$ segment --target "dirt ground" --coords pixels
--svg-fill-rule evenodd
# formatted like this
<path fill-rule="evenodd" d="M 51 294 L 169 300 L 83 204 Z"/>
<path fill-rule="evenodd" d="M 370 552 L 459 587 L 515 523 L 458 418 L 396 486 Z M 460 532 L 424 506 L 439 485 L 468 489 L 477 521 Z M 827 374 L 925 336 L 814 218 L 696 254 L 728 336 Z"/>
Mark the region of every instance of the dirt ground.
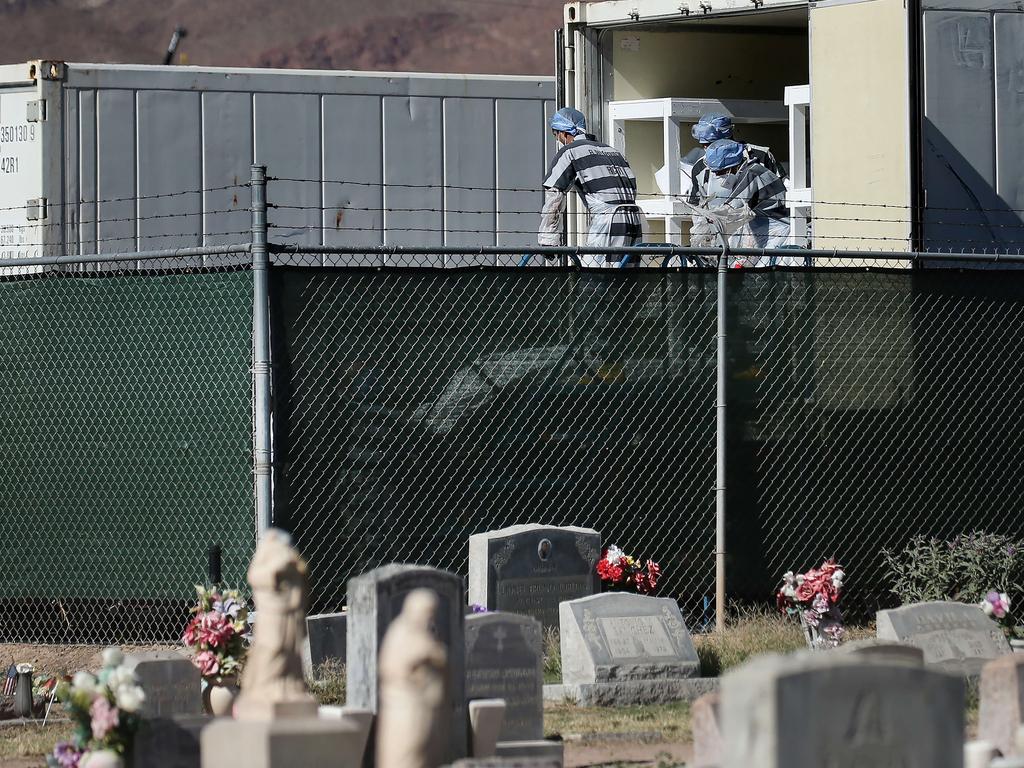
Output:
<path fill-rule="evenodd" d="M 627 766 L 641 768 L 655 768 L 682 765 L 692 758 L 692 746 L 688 744 L 674 743 L 638 743 L 627 740 L 575 742 L 569 741 L 565 743 L 565 760 L 564 764 L 566 768 L 596 768 L 600 766 Z"/>
<path fill-rule="evenodd" d="M 0 663 L 4 672 L 11 663 L 31 663 L 35 668 L 37 676 L 41 674 L 72 674 L 78 670 L 96 669 L 101 666 L 101 653 L 108 646 L 88 645 L 42 645 L 0 644 Z M 172 651 L 185 653 L 182 645 L 157 645 L 119 646 L 124 653 L 141 653 L 153 651 Z"/>

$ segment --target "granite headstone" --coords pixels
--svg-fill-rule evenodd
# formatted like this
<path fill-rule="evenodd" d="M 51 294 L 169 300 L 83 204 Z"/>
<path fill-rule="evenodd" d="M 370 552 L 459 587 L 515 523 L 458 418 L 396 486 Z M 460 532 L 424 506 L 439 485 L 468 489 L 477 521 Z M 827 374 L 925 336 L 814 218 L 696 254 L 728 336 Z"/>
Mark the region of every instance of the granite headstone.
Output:
<path fill-rule="evenodd" d="M 961 677 L 922 667 L 849 655 L 805 652 L 785 657 L 774 655 L 760 657 L 725 675 L 722 685 L 723 768 L 963 768 L 965 682 Z"/>
<path fill-rule="evenodd" d="M 924 654 L 920 648 L 909 644 L 878 640 L 874 638 L 866 638 L 843 643 L 832 651 L 839 654 L 853 654 L 861 657 L 880 660 L 898 661 L 919 666 L 924 665 Z"/>
<path fill-rule="evenodd" d="M 987 663 L 982 670 L 980 682 L 980 700 L 978 738 L 992 743 L 1006 756 L 1017 756 L 1021 754 L 1017 740 L 1019 730 L 1024 724 L 1024 654 L 1012 653 Z"/>
<path fill-rule="evenodd" d="M 543 657 L 541 624 L 534 618 L 515 614 L 495 612 L 467 616 L 465 624 L 466 658 L 466 700 L 499 698 L 505 700 L 506 708 L 500 741 L 541 739 L 543 735 Z"/>
<path fill-rule="evenodd" d="M 989 661 L 1011 651 L 1009 644 L 1001 629 L 978 606 L 963 603 L 938 601 L 905 605 L 897 609 L 878 611 L 877 616 L 877 639 L 908 643 L 922 649 L 925 664 L 940 670 L 968 676 L 980 675 L 982 667 Z"/>
<path fill-rule="evenodd" d="M 450 572 L 424 566 L 392 564 L 368 572 L 349 580 L 347 587 L 348 620 L 347 631 L 346 706 L 378 712 L 378 653 L 387 628 L 400 613 L 406 596 L 415 589 L 428 589 L 437 594 L 439 602 L 435 634 L 448 652 L 449 694 L 452 711 L 448 760 L 454 760 L 466 756 L 468 724 L 465 693 L 464 587 L 462 578 Z"/>
<path fill-rule="evenodd" d="M 469 546 L 469 603 L 484 605 L 488 609 L 532 616 L 540 621 L 544 628 L 558 627 L 558 606 L 561 602 L 591 595 L 600 591 L 600 580 L 596 572 L 596 565 L 601 555 L 601 536 L 597 531 L 585 528 L 532 525 L 519 525 L 503 529 L 471 535 Z"/>
<path fill-rule="evenodd" d="M 129 768 L 200 768 L 201 763 L 200 742 L 200 731 L 213 720 L 210 716 L 202 715 L 143 718 L 132 741 L 132 746 L 128 763 Z"/>
<path fill-rule="evenodd" d="M 145 701 L 140 711 L 141 716 L 168 718 L 181 715 L 203 715 L 202 692 L 202 679 L 199 671 L 190 660 L 179 654 L 171 652 L 150 652 L 138 654 L 131 654 L 126 657 L 126 665 L 134 670 L 140 686 L 145 694 Z"/>
<path fill-rule="evenodd" d="M 306 620 L 310 670 L 315 676 L 322 665 L 338 664 L 343 666 L 346 662 L 347 612 L 307 616 Z"/>
<path fill-rule="evenodd" d="M 560 607 L 560 638 L 564 693 L 583 703 L 652 703 L 686 698 L 686 680 L 699 676 L 699 659 L 676 602 L 672 599 L 650 597 L 627 593 L 605 593 L 562 603 Z"/>
<path fill-rule="evenodd" d="M 720 693 L 716 691 L 702 696 L 693 703 L 691 710 L 691 725 L 694 746 L 692 768 L 716 768 L 720 765 L 722 757 L 722 740 L 720 702 Z"/>

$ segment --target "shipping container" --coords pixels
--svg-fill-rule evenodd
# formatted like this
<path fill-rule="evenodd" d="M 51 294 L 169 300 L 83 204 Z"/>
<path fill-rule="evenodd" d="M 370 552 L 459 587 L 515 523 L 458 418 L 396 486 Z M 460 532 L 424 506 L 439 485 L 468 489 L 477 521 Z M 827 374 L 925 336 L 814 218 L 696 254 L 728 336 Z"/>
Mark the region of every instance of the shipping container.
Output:
<path fill-rule="evenodd" d="M 770 146 L 792 173 L 791 204 L 811 225 L 814 246 L 825 248 L 983 250 L 1024 246 L 1024 155 L 1017 136 L 1024 117 L 1024 9 L 1009 0 L 827 0 L 811 3 L 777 0 L 601 0 L 566 4 L 559 54 L 559 99 L 591 115 L 598 133 L 623 145 L 648 198 L 644 206 L 669 239 L 678 241 L 686 229 L 671 221 L 668 192 L 654 175 L 674 154 L 694 147 L 688 128 L 704 110 L 734 113 L 741 139 Z M 677 116 L 673 124 L 652 119 L 617 121 L 613 116 L 651 99 L 669 103 Z"/>
<path fill-rule="evenodd" d="M 273 180 L 268 190 L 273 241 L 297 245 L 527 245 L 535 243 L 541 181 L 554 146 L 544 121 L 554 110 L 554 78 L 78 64 L 40 61 L 0 67 L 0 257 L 106 253 L 219 244 L 248 240 L 248 183 L 251 163 L 265 164 Z"/>

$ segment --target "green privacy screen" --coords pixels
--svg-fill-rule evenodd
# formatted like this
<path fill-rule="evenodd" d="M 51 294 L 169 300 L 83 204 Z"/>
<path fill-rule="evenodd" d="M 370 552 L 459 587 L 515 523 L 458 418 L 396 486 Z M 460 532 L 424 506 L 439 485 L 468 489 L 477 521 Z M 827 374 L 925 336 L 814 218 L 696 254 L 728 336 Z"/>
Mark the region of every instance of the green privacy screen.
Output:
<path fill-rule="evenodd" d="M 697 271 L 615 270 L 596 275 L 554 270 L 390 270 L 274 268 L 272 300 L 275 319 L 276 455 L 275 515 L 292 531 L 312 568 L 314 611 L 336 610 L 344 603 L 347 578 L 391 561 L 426 563 L 466 575 L 469 534 L 529 522 L 591 526 L 629 553 L 658 560 L 666 573 L 659 594 L 677 598 L 693 627 L 713 621 L 715 521 L 716 275 Z M 847 613 L 863 619 L 892 602 L 879 551 L 903 545 L 913 534 L 948 536 L 977 529 L 1023 535 L 1022 415 L 1024 291 L 1016 274 L 822 270 L 731 273 L 728 286 L 727 562 L 729 594 L 734 599 L 768 605 L 782 573 L 835 556 L 848 568 Z"/>
<path fill-rule="evenodd" d="M 4 640 L 132 642 L 174 638 L 195 583 L 206 579 L 208 546 L 218 543 L 224 546 L 225 580 L 241 585 L 254 540 L 251 468 L 251 356 L 252 278 L 247 270 L 133 271 L 103 273 L 32 275 L 0 280 L 0 570 L 0 592 L 5 608 L 0 627 Z"/>

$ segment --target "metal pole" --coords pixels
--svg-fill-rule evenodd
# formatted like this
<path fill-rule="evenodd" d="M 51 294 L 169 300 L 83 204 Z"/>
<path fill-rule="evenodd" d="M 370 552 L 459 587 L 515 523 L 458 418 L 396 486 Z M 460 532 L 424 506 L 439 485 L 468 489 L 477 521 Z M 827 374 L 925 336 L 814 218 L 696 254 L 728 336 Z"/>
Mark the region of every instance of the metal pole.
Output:
<path fill-rule="evenodd" d="M 252 165 L 251 170 L 252 254 L 253 278 L 253 356 L 254 431 L 254 465 L 257 541 L 272 524 L 272 499 L 271 390 L 268 269 L 266 175 L 266 166 Z"/>
<path fill-rule="evenodd" d="M 727 336 L 726 285 L 728 265 L 728 241 L 720 230 L 719 237 L 722 248 L 718 261 L 717 290 L 717 374 L 716 477 L 716 530 L 715 561 L 716 583 L 715 614 L 716 630 L 721 632 L 725 630 L 726 603 L 726 432 Z"/>

